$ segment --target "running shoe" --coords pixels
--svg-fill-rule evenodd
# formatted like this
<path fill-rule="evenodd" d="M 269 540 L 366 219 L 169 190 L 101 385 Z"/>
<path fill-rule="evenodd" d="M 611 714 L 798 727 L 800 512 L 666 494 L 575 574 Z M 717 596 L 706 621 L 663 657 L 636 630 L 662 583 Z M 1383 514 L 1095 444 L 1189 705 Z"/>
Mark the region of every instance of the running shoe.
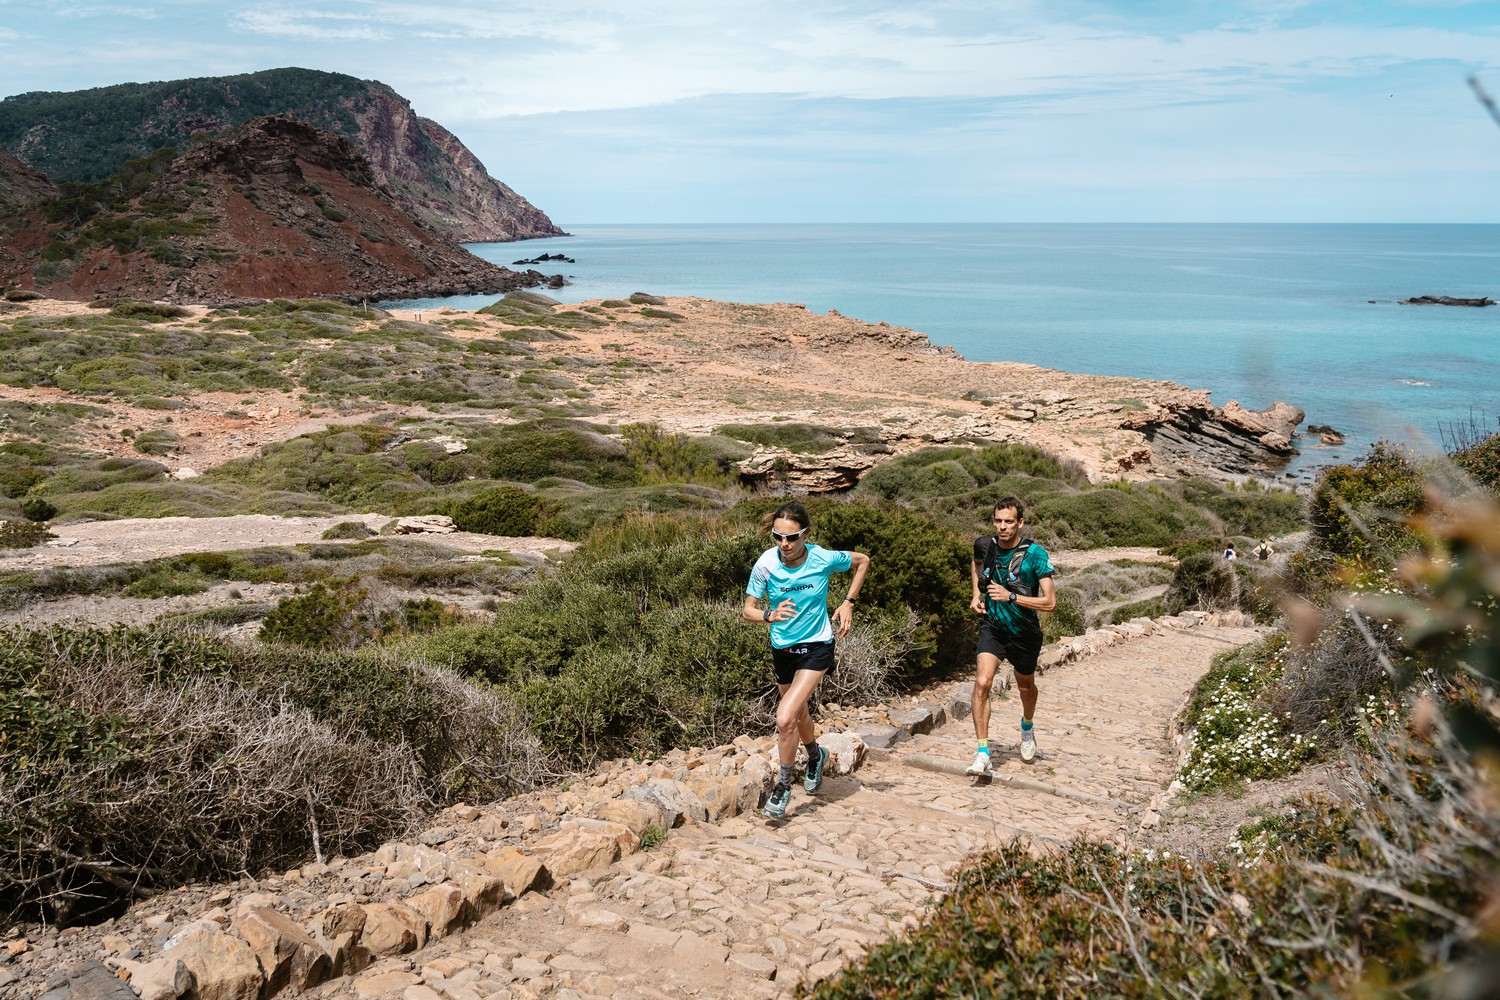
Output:
<path fill-rule="evenodd" d="M 1033 727 L 1028 729 L 1024 727 L 1021 732 L 1020 751 L 1022 760 L 1028 762 L 1032 761 L 1036 753 L 1037 746 Z"/>
<path fill-rule="evenodd" d="M 778 782 L 773 788 L 766 802 L 763 810 L 766 815 L 775 818 L 784 816 L 790 797 L 790 786 Z"/>
<path fill-rule="evenodd" d="M 810 760 L 806 769 L 804 780 L 804 788 L 810 794 L 817 792 L 822 783 L 824 768 L 830 756 L 829 749 L 820 746 L 818 754 L 815 760 Z"/>
<path fill-rule="evenodd" d="M 976 755 L 974 762 L 967 768 L 965 773 L 972 776 L 986 776 L 992 773 L 991 754 L 980 750 Z"/>

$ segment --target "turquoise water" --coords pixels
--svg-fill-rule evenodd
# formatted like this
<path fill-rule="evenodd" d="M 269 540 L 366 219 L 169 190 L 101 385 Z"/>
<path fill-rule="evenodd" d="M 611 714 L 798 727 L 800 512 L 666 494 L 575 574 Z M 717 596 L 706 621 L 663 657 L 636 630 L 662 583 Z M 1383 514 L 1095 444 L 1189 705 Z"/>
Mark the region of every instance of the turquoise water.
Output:
<path fill-rule="evenodd" d="M 544 273 L 564 272 L 574 284 L 547 293 L 568 302 L 628 295 L 635 291 L 749 302 L 800 302 L 812 309 L 911 327 L 977 361 L 1020 360 L 1069 371 L 1168 379 L 1256 409 L 1280 399 L 1305 409 L 1308 423 L 1332 425 L 1350 437 L 1345 449 L 1305 449 L 1297 467 L 1352 458 L 1377 438 L 1440 445 L 1442 429 L 1475 417 L 1493 431 L 1500 412 L 1500 309 L 1397 305 L 1399 299 L 1425 294 L 1500 298 L 1500 225 L 864 225 L 579 225 L 570 238 L 469 246 L 478 255 L 502 264 L 547 253 L 564 253 L 577 263 L 536 265 Z M 409 304 L 477 308 L 494 297 L 462 297 Z"/>

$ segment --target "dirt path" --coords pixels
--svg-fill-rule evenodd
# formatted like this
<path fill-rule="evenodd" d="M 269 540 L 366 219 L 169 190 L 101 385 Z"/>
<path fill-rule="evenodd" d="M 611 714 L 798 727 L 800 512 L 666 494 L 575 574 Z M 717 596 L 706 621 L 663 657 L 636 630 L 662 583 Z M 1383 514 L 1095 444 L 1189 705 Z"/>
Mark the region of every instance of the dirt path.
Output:
<path fill-rule="evenodd" d="M 366 513 L 318 517 L 288 517 L 258 514 L 200 518 L 190 517 L 139 518 L 77 523 L 52 527 L 53 540 L 32 549 L 0 549 L 0 573 L 63 567 L 139 562 L 183 553 L 243 550 L 267 546 L 290 546 L 319 540 L 325 531 L 337 524 L 357 522 L 377 532 L 397 519 L 385 514 Z M 575 543 L 547 538 L 499 536 L 460 532 L 420 536 L 445 547 L 467 552 L 504 551 L 520 556 L 537 558 L 569 551 Z"/>
<path fill-rule="evenodd" d="M 1013 744 L 1017 701 L 996 702 L 992 729 L 998 749 L 994 778 L 978 781 L 961 773 L 973 756 L 972 722 L 955 720 L 870 757 L 854 774 L 829 778 L 816 797 L 796 789 L 785 821 L 746 814 L 718 824 L 693 824 L 676 831 L 650 858 L 573 881 L 524 909 L 506 908 L 461 934 L 435 944 L 413 961 L 386 963 L 323 995 L 352 998 L 409 997 L 422 986 L 457 1000 L 495 995 L 586 998 L 787 997 L 801 980 L 825 978 L 914 921 L 931 899 L 950 888 L 951 868 L 978 850 L 1020 837 L 1044 845 L 1087 835 L 1128 846 L 1157 821 L 1178 754 L 1169 729 L 1193 684 L 1218 653 L 1259 636 L 1251 629 L 1204 628 L 1154 635 L 1049 672 L 1042 682 L 1038 757 L 1023 765 Z"/>
<path fill-rule="evenodd" d="M 110 926 L 29 941 L 7 973 L 32 996 L 86 956 L 146 976 L 145 965 L 170 966 L 160 947 L 196 926 L 203 946 L 171 953 L 226 975 L 228 957 L 269 926 L 255 908 L 272 909 L 320 935 L 357 913 L 364 945 L 377 949 L 373 964 L 309 988 L 323 1000 L 491 1000 L 502 998 L 657 1000 L 686 997 L 787 998 L 801 982 L 825 978 L 913 923 L 951 885 L 952 868 L 980 849 L 1022 838 L 1041 848 L 1087 834 L 1129 849 L 1162 822 L 1179 753 L 1173 724 L 1189 692 L 1217 654 L 1259 637 L 1260 631 L 1198 614 L 1115 627 L 1085 636 L 1090 651 L 1043 674 L 1036 761 L 1022 764 L 1014 742 L 1018 706 L 1013 697 L 997 699 L 991 730 L 997 758 L 993 778 L 976 780 L 961 773 L 974 754 L 964 681 L 885 708 L 827 714 L 824 740 L 839 756 L 816 796 L 796 787 L 785 819 L 768 821 L 758 810 L 771 774 L 772 740 L 743 738 L 732 746 L 676 752 L 657 762 L 613 761 L 564 786 L 479 807 L 455 806 L 412 841 L 234 886 L 189 888 L 145 901 Z M 699 812 L 650 849 L 638 851 L 628 815 L 670 795 Z M 332 938 L 287 938 L 269 955 L 320 955 Z M 412 936 L 388 934 L 398 914 Z M 255 997 L 253 981 L 229 996 Z"/>

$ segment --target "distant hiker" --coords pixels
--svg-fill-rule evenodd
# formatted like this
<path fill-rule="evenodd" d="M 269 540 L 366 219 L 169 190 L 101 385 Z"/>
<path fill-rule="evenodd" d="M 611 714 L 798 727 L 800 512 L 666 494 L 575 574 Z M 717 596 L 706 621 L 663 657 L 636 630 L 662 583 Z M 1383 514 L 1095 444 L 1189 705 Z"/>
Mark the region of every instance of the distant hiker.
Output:
<path fill-rule="evenodd" d="M 993 512 L 994 535 L 975 538 L 971 565 L 972 611 L 985 616 L 979 628 L 976 656 L 976 675 L 972 697 L 972 713 L 978 747 L 975 760 L 966 773 L 980 777 L 992 771 L 988 732 L 991 709 L 990 691 L 1001 658 L 1011 662 L 1022 704 L 1020 746 L 1021 758 L 1029 763 L 1037 753 L 1033 719 L 1039 691 L 1034 680 L 1043 637 L 1038 611 L 1052 611 L 1056 604 L 1054 568 L 1044 547 L 1022 536 L 1024 510 L 1022 502 L 1012 495 L 997 500 Z"/>
<path fill-rule="evenodd" d="M 1237 554 L 1232 545 L 1224 549 L 1223 558 L 1226 560 L 1237 560 Z"/>
<path fill-rule="evenodd" d="M 808 703 L 821 680 L 834 667 L 834 637 L 847 635 L 852 624 L 853 609 L 871 561 L 861 552 L 828 550 L 806 541 L 811 518 L 801 503 L 789 502 L 778 508 L 763 525 L 776 543 L 758 558 L 752 570 L 741 615 L 746 621 L 770 623 L 773 671 L 780 694 L 776 715 L 779 775 L 763 810 L 769 817 L 783 817 L 789 802 L 798 741 L 806 746 L 808 760 L 803 783 L 809 795 L 819 790 L 829 752 L 818 745 Z M 853 576 L 846 596 L 830 618 L 827 605 L 830 574 L 852 569 Z"/>
<path fill-rule="evenodd" d="M 1253 554 L 1258 561 L 1266 561 L 1272 553 L 1273 549 L 1268 539 L 1261 541 L 1257 547 L 1253 550 Z"/>

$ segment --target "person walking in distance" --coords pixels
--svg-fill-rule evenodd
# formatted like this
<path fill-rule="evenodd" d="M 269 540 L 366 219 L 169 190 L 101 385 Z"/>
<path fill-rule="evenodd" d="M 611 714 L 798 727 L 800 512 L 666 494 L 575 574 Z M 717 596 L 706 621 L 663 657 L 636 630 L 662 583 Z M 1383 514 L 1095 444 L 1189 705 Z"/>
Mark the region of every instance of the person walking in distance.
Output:
<path fill-rule="evenodd" d="M 972 714 L 978 747 L 974 761 L 966 773 L 982 777 L 992 771 L 989 735 L 992 684 L 1002 658 L 1011 662 L 1022 705 L 1020 748 L 1022 760 L 1030 762 L 1036 754 L 1034 715 L 1038 697 L 1035 675 L 1043 635 L 1038 613 L 1056 608 L 1054 569 L 1043 546 L 1023 537 L 1024 507 L 1018 497 L 1006 496 L 996 502 L 993 513 L 994 535 L 975 538 L 971 568 L 972 596 L 970 610 L 984 616 L 980 625 L 976 653 L 976 675 L 972 698 Z"/>
<path fill-rule="evenodd" d="M 834 666 L 834 640 L 849 633 L 855 605 L 869 567 L 869 557 L 861 552 L 828 550 L 807 541 L 810 517 L 801 503 L 789 502 L 776 509 L 763 527 L 770 531 L 775 544 L 758 558 L 752 569 L 741 616 L 747 621 L 769 623 L 773 670 L 780 696 L 776 716 L 779 775 L 763 809 L 769 817 L 783 817 L 789 802 L 798 742 L 808 751 L 803 786 L 810 795 L 820 788 L 829 753 L 816 742 L 816 731 L 807 706 L 820 681 Z M 846 596 L 830 617 L 827 606 L 830 575 L 852 569 L 853 575 Z"/>

